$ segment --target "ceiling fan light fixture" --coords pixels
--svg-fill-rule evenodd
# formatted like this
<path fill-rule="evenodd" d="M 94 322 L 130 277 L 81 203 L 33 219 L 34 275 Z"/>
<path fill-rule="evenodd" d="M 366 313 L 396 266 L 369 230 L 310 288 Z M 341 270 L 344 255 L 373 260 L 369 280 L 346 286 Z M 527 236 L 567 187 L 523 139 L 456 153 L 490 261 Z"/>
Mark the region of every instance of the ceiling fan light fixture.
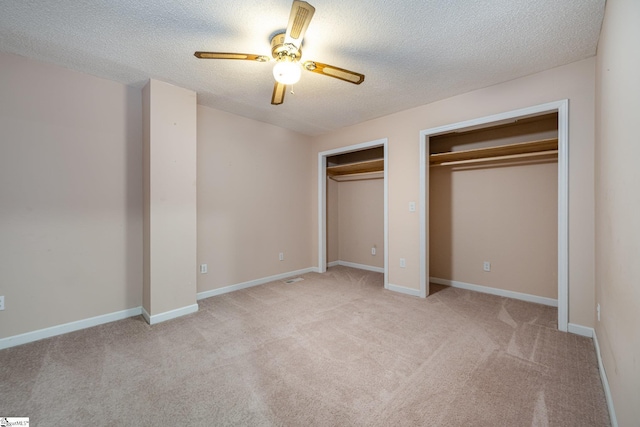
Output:
<path fill-rule="evenodd" d="M 276 81 L 282 84 L 287 85 L 291 85 L 296 83 L 300 80 L 301 74 L 301 68 L 299 63 L 295 61 L 288 57 L 286 57 L 278 60 L 273 69 L 273 74 Z"/>
<path fill-rule="evenodd" d="M 364 81 L 365 75 L 356 72 L 326 64 L 311 61 L 301 62 L 303 37 L 315 12 L 315 8 L 304 0 L 293 0 L 288 24 L 285 31 L 278 31 L 270 37 L 271 56 L 241 53 L 197 51 L 193 54 L 199 59 L 221 59 L 250 60 L 260 62 L 268 62 L 273 58 L 276 62 L 273 68 L 273 75 L 276 81 L 271 99 L 271 105 L 279 105 L 283 103 L 287 87 L 297 83 L 300 79 L 303 67 L 307 71 L 341 80 L 358 85 Z"/>

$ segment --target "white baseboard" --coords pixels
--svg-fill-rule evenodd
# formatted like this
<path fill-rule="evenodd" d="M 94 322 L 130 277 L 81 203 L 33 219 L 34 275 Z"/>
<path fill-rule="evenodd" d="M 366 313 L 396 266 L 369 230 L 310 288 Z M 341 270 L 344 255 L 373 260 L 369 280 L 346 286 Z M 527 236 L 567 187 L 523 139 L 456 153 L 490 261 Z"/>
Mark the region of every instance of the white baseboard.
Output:
<path fill-rule="evenodd" d="M 598 364 L 599 370 L 607 404 L 609 412 L 612 427 L 618 427 L 617 419 L 615 413 L 615 409 L 613 404 L 613 400 L 607 377 L 603 362 L 602 360 L 600 348 L 595 330 L 593 330 L 593 338 Z"/>
<path fill-rule="evenodd" d="M 280 280 L 312 272 L 316 272 L 319 270 L 315 267 L 311 267 L 305 269 L 289 272 L 253 280 L 207 291 L 197 293 L 197 300 L 199 300 L 227 293 L 243 289 L 268 283 L 273 281 Z"/>
<path fill-rule="evenodd" d="M 143 307 L 142 310 L 142 315 L 149 325 L 152 325 L 193 313 L 198 311 L 198 303 L 154 315 L 150 315 Z"/>
<path fill-rule="evenodd" d="M 136 316 L 142 314 L 142 307 L 138 307 L 129 309 L 90 318 L 63 324 L 5 338 L 0 339 L 0 350 L 11 347 L 24 344 L 59 335 L 80 330 L 123 319 Z"/>
<path fill-rule="evenodd" d="M 139 315 L 142 315 L 148 324 L 152 325 L 199 311 L 197 303 L 189 306 L 154 315 L 150 315 L 143 307 L 139 307 L 99 316 L 94 317 L 73 322 L 0 339 L 0 350 L 11 347 L 83 329 Z M 221 288 L 209 291 L 201 292 L 197 294 L 197 300 L 234 291 L 241 289 L 312 272 L 318 272 L 316 266 L 304 269 L 285 273 Z"/>
<path fill-rule="evenodd" d="M 389 283 L 386 289 L 396 292 L 408 295 L 420 297 L 420 290 L 406 287 Z"/>
<path fill-rule="evenodd" d="M 334 261 L 327 263 L 327 267 L 332 267 L 340 265 L 340 261 Z"/>
<path fill-rule="evenodd" d="M 518 292 L 494 288 L 462 282 L 445 279 L 430 277 L 430 282 L 443 285 L 470 290 L 494 295 L 526 301 L 545 305 L 549 306 L 558 307 L 558 300 L 550 298 L 537 296 Z"/>
<path fill-rule="evenodd" d="M 337 261 L 329 264 L 334 264 L 363 270 L 381 273 L 384 273 L 384 268 L 382 267 L 378 267 L 361 264 L 344 261 Z"/>
<path fill-rule="evenodd" d="M 579 335 L 591 338 L 593 338 L 595 332 L 593 328 L 588 327 L 576 324 L 569 323 L 568 326 L 568 332 Z"/>

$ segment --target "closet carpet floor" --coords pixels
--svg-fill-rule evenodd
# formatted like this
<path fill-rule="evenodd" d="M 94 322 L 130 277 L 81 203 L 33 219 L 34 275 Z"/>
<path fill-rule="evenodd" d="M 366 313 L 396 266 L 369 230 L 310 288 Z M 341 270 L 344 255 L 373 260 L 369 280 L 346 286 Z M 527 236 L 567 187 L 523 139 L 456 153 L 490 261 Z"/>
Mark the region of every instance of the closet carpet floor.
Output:
<path fill-rule="evenodd" d="M 289 284 L 279 281 L 201 300 L 197 313 L 149 327 L 140 316 L 0 351 L 0 416 L 29 417 L 32 426 L 180 425 L 211 426 L 608 426 L 609 418 L 592 339 L 556 331 L 556 308 L 443 286 L 425 300 L 384 290 L 382 274 L 344 267 L 332 267 L 324 274 L 309 273 L 301 276 L 304 280 Z"/>

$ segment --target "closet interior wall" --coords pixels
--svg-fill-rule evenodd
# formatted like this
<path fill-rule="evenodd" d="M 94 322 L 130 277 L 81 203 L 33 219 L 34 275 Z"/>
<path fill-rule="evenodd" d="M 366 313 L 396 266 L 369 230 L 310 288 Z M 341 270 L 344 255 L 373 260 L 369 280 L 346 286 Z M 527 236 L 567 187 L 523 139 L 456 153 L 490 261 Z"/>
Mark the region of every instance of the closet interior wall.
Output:
<path fill-rule="evenodd" d="M 511 291 L 548 298 L 557 299 L 558 246 L 558 171 L 556 154 L 536 158 L 528 157 L 429 167 L 429 277 Z M 553 113 L 485 128 L 431 137 L 429 143 L 430 154 L 490 147 L 553 138 L 557 138 L 557 114 Z M 484 271 L 484 262 L 490 262 L 490 271 Z"/>

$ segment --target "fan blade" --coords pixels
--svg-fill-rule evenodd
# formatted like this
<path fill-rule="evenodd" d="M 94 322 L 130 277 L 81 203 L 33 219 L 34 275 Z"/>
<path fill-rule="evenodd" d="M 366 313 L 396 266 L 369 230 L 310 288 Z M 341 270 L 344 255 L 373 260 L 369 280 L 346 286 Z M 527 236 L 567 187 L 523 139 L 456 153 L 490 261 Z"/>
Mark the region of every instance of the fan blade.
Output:
<path fill-rule="evenodd" d="M 275 105 L 279 105 L 283 103 L 286 90 L 286 85 L 282 84 L 278 82 L 275 82 L 274 88 L 271 101 L 271 104 Z"/>
<path fill-rule="evenodd" d="M 313 61 L 306 61 L 303 65 L 306 70 L 332 77 L 355 84 L 361 84 L 366 77 L 362 74 L 341 68 Z"/>
<path fill-rule="evenodd" d="M 254 60 L 260 62 L 265 62 L 269 61 L 269 57 L 261 55 L 238 53 L 211 52 L 197 51 L 193 54 L 198 58 L 203 59 L 225 59 L 248 60 Z"/>
<path fill-rule="evenodd" d="M 315 8 L 308 3 L 304 1 L 295 0 L 293 3 L 286 31 L 285 40 L 285 44 L 293 44 L 298 49 L 300 49 L 304 35 L 307 29 L 315 11 Z"/>

